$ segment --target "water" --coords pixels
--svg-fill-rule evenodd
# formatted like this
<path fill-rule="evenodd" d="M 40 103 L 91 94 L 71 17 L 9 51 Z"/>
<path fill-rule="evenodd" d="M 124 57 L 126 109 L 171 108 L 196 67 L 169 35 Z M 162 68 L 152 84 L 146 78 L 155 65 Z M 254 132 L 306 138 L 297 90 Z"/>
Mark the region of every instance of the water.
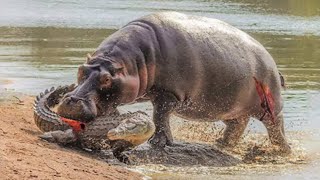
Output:
<path fill-rule="evenodd" d="M 320 147 L 320 45 L 320 1 L 314 0 L 303 1 L 297 0 L 286 0 L 282 1 L 272 0 L 253 0 L 161 1 L 134 0 L 116 1 L 96 1 L 72 0 L 68 1 L 50 0 L 46 1 L 34 0 L 0 0 L 0 100 L 12 92 L 34 95 L 47 88 L 75 82 L 77 67 L 85 61 L 85 55 L 93 51 L 103 39 L 131 20 L 149 13 L 164 10 L 173 10 L 187 13 L 219 18 L 247 32 L 262 43 L 272 55 L 276 61 L 279 69 L 285 76 L 288 88 L 283 93 L 285 104 L 284 111 L 287 131 L 291 142 L 296 142 L 306 149 L 308 159 L 307 164 L 301 165 L 290 164 L 283 166 L 254 166 L 242 168 L 241 170 L 211 169 L 207 167 L 195 168 L 175 168 L 156 171 L 147 171 L 149 175 L 159 178 L 173 177 L 178 178 L 190 177 L 197 178 L 226 178 L 230 179 L 259 178 L 263 177 L 268 179 L 279 178 L 317 178 L 320 174 L 314 171 L 318 168 L 320 161 L 319 153 Z M 260 123 L 253 123 L 254 132 L 265 132 Z M 136 107 L 146 108 L 145 104 Z M 154 169 L 159 170 L 158 166 Z"/>
<path fill-rule="evenodd" d="M 94 0 L 90 1 L 84 0 L 71 0 L 67 1 L 51 0 L 46 1 L 36 0 L 1 0 L 0 13 L 0 26 L 47 27 L 47 26 L 62 27 L 91 28 L 119 28 L 131 20 L 152 12 L 159 11 L 177 11 L 210 17 L 214 17 L 228 22 L 244 30 L 250 30 L 262 32 L 293 34 L 301 34 L 299 35 L 309 34 L 320 35 L 320 24 L 319 20 L 320 10 L 319 11 L 320 4 L 318 0 L 311 0 L 301 3 L 301 0 L 284 0 L 280 2 L 276 0 L 238 0 L 234 1 L 220 0 L 181 0 L 177 1 L 171 0 L 163 1 L 135 0 L 113 1 L 102 1 Z"/>

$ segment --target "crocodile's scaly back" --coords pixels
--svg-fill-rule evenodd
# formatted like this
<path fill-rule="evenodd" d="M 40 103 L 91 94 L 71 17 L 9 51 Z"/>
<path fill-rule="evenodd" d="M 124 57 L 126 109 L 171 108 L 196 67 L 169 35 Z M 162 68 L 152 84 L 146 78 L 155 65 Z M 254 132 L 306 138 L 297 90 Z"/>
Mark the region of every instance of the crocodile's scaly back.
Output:
<path fill-rule="evenodd" d="M 34 117 L 35 123 L 40 130 L 44 132 L 46 132 L 58 130 L 63 130 L 70 129 L 70 126 L 60 120 L 60 116 L 58 115 L 49 108 L 53 107 L 59 103 L 59 99 L 65 94 L 73 89 L 74 89 L 74 85 L 69 85 L 71 86 L 59 86 L 56 90 L 53 86 L 50 90 L 46 89 L 44 93 L 40 93 L 36 98 L 34 105 Z"/>

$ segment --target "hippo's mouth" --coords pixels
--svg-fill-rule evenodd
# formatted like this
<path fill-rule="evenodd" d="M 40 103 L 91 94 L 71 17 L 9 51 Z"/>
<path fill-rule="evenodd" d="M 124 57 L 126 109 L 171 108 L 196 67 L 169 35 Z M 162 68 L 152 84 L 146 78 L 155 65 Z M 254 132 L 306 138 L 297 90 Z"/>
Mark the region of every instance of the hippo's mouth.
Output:
<path fill-rule="evenodd" d="M 81 121 L 72 119 L 63 116 L 50 109 L 55 107 L 54 106 L 58 105 L 63 96 L 67 93 L 73 90 L 75 86 L 73 83 L 72 85 L 55 88 L 51 88 L 50 90 L 46 90 L 44 93 L 40 93 L 40 95 L 36 98 L 34 106 L 35 117 L 35 121 L 40 130 L 45 132 L 57 130 L 65 130 L 70 128 L 71 127 L 75 132 L 79 132 L 83 130 L 85 130 L 86 124 Z"/>
<path fill-rule="evenodd" d="M 79 98 L 74 96 L 66 96 L 62 98 L 61 102 L 58 106 L 57 110 L 57 114 L 62 117 L 73 120 L 78 121 L 85 123 L 89 122 L 93 120 L 97 117 L 97 109 L 96 105 L 94 101 L 90 99 Z"/>

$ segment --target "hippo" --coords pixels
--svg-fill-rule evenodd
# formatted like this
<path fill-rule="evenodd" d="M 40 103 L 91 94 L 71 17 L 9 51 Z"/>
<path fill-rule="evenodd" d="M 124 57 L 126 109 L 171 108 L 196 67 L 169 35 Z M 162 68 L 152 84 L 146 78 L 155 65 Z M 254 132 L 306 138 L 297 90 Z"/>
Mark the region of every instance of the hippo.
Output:
<path fill-rule="evenodd" d="M 130 22 L 104 40 L 93 53 L 87 57 L 87 61 L 78 68 L 78 85 L 75 89 L 64 96 L 56 112 L 62 116 L 84 122 L 90 122 L 96 117 L 116 110 L 117 106 L 139 101 L 139 99 L 147 99 L 151 101 L 153 106 L 153 119 L 156 129 L 154 134 L 148 142 L 154 147 L 160 148 L 174 145 L 169 123 L 170 114 L 189 120 L 214 122 L 220 120 L 226 125 L 222 139 L 218 139 L 218 143 L 226 147 L 234 147 L 241 137 L 247 125 L 250 117 L 260 119 L 266 128 L 271 142 L 285 153 L 290 153 L 290 147 L 285 137 L 283 114 L 283 101 L 281 95 L 283 80 L 272 57 L 260 43 L 244 32 L 222 21 L 210 18 L 188 15 L 176 12 L 160 12 L 144 16 Z"/>

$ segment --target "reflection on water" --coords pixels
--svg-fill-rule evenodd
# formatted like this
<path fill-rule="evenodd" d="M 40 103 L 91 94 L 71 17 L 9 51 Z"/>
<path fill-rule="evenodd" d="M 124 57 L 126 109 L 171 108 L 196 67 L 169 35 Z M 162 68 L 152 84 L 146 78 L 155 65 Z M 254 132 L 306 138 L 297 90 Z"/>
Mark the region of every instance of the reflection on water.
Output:
<path fill-rule="evenodd" d="M 301 36 L 279 35 L 274 35 L 259 33 L 253 33 L 252 35 L 265 46 L 267 50 L 271 53 L 277 63 L 279 69 L 285 76 L 287 80 L 287 85 L 292 89 L 309 89 L 320 90 L 320 38 L 317 36 Z"/>
<path fill-rule="evenodd" d="M 85 54 L 93 51 L 102 40 L 114 30 L 100 30 L 80 29 L 82 30 L 72 29 L 42 28 L 5 28 L 0 28 L 0 83 L 1 81 L 1 79 L 9 80 L 9 83 L 1 83 L 0 84 L 0 88 L 15 89 L 15 90 L 33 94 L 51 86 L 55 86 L 63 84 L 68 84 L 74 82 L 77 66 L 85 61 Z"/>
<path fill-rule="evenodd" d="M 49 26 L 60 27 L 95 28 L 101 28 L 112 29 L 121 27 L 132 20 L 152 12 L 163 11 L 176 11 L 205 16 L 218 18 L 247 31 L 271 32 L 273 33 L 302 35 L 307 34 L 320 35 L 320 29 L 319 12 L 320 6 L 318 0 L 309 0 L 305 1 L 299 0 L 222 0 L 163 0 L 159 1 L 153 0 L 127 0 L 115 1 L 107 0 L 103 1 L 97 0 L 71 0 L 67 1 L 53 0 L 49 1 L 37 0 L 1 0 L 0 11 L 0 26 L 39 27 L 45 27 Z M 303 17 L 291 15 L 303 15 Z M 302 13 L 307 12 L 307 14 Z"/>
<path fill-rule="evenodd" d="M 253 11 L 259 13 L 269 13 L 286 14 L 298 16 L 303 16 L 307 17 L 316 16 L 320 16 L 320 1 L 318 0 L 304 0 L 306 1 L 298 0 L 228 0 L 226 1 L 231 3 L 234 2 L 242 3 L 240 5 L 246 8 L 250 8 Z"/>

